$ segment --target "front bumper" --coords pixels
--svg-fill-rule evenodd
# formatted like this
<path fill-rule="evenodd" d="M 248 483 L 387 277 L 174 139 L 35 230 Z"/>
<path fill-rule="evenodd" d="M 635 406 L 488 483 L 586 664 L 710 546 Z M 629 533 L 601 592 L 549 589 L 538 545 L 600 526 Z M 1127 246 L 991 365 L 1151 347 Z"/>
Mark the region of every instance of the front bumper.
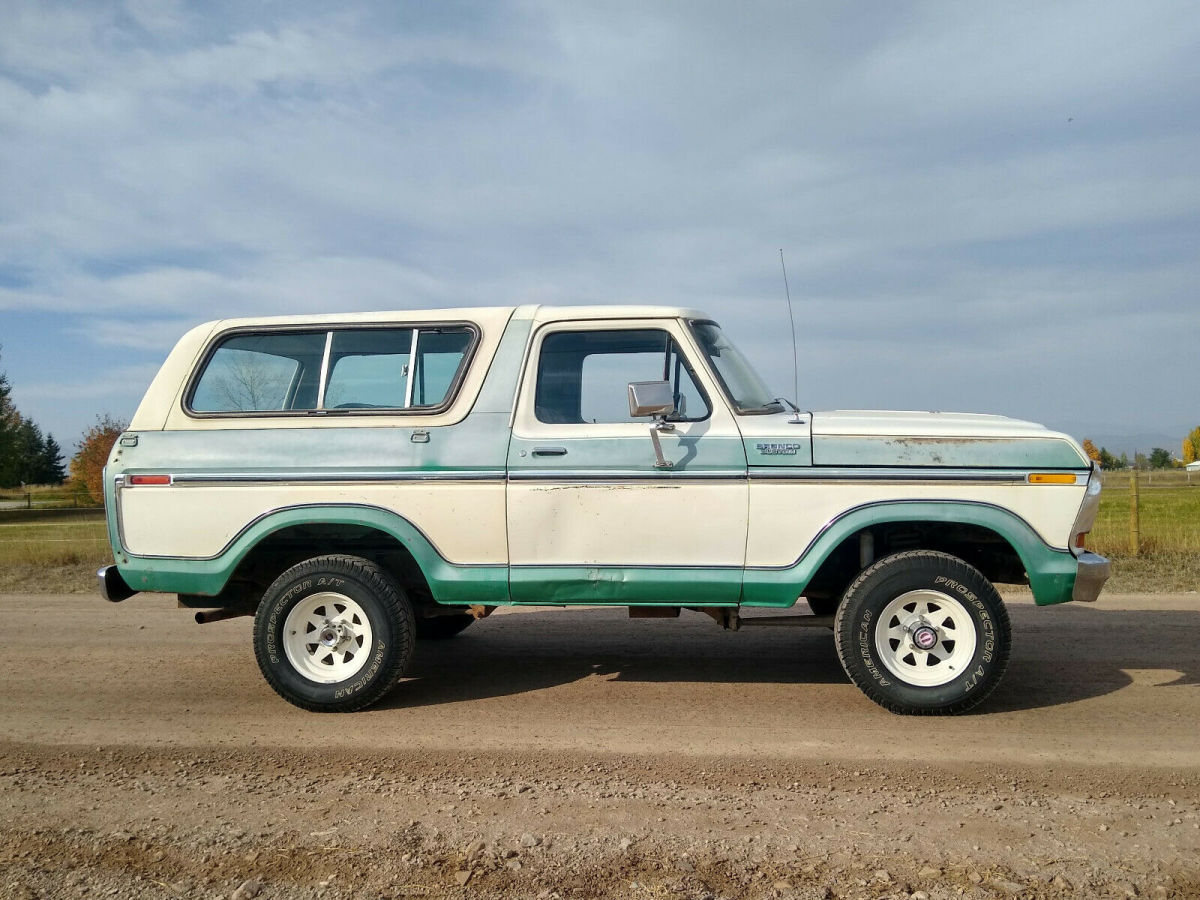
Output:
<path fill-rule="evenodd" d="M 1096 601 L 1104 585 L 1110 576 L 1111 572 L 1111 564 L 1108 559 L 1097 554 L 1085 551 L 1078 556 L 1078 567 L 1072 594 L 1072 601 L 1092 602 Z"/>
<path fill-rule="evenodd" d="M 99 591 L 104 598 L 111 602 L 120 602 L 138 592 L 128 585 L 115 565 L 108 565 L 100 568 L 97 572 Z"/>

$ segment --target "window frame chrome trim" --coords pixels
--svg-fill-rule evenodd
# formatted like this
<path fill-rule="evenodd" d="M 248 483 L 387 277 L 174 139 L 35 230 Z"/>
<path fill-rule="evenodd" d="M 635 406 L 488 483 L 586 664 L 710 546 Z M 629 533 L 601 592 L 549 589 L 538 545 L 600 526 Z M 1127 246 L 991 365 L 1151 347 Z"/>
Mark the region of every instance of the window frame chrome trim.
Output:
<path fill-rule="evenodd" d="M 326 337 L 319 374 L 318 395 L 316 405 L 316 409 L 320 410 L 324 409 L 325 398 L 329 371 L 329 366 L 332 342 L 334 333 L 332 329 L 326 332 Z"/>

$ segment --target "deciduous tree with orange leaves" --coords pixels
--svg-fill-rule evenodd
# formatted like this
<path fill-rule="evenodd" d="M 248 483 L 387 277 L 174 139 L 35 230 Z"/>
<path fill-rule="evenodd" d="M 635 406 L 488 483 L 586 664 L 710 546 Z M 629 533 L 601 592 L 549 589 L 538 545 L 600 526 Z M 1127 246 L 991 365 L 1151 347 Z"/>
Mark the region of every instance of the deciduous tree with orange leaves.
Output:
<path fill-rule="evenodd" d="M 1102 461 L 1100 450 L 1095 445 L 1089 438 L 1085 438 L 1082 443 L 1082 447 L 1089 458 L 1090 459 L 1098 463 Z"/>
<path fill-rule="evenodd" d="M 1182 441 L 1182 458 L 1184 465 L 1200 459 L 1200 425 L 1190 432 Z"/>
<path fill-rule="evenodd" d="M 125 427 L 125 423 L 106 414 L 97 418 L 97 423 L 86 431 L 80 443 L 79 450 L 70 462 L 70 471 L 72 480 L 77 486 L 82 485 L 95 503 L 103 503 L 103 486 L 102 473 L 112 449 Z"/>

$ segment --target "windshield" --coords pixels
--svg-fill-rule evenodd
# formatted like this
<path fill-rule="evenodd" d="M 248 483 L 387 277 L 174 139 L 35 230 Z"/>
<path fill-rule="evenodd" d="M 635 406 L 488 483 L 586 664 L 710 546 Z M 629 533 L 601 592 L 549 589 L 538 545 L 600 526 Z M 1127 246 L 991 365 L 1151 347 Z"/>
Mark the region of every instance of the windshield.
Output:
<path fill-rule="evenodd" d="M 739 413 L 747 414 L 780 412 L 784 408 L 774 397 L 744 355 L 732 343 L 715 322 L 707 321 L 692 321 L 691 327 L 696 340 L 707 357 L 722 386 Z"/>

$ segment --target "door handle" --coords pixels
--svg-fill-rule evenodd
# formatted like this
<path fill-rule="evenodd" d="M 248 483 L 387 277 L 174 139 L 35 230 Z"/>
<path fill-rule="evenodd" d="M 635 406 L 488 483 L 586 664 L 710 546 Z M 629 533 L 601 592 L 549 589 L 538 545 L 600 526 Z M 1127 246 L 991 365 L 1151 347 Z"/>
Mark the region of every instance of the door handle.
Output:
<path fill-rule="evenodd" d="M 535 447 L 531 454 L 536 457 L 559 456 L 563 456 L 567 455 L 567 449 L 564 447 L 550 447 L 545 446 L 541 447 Z"/>

